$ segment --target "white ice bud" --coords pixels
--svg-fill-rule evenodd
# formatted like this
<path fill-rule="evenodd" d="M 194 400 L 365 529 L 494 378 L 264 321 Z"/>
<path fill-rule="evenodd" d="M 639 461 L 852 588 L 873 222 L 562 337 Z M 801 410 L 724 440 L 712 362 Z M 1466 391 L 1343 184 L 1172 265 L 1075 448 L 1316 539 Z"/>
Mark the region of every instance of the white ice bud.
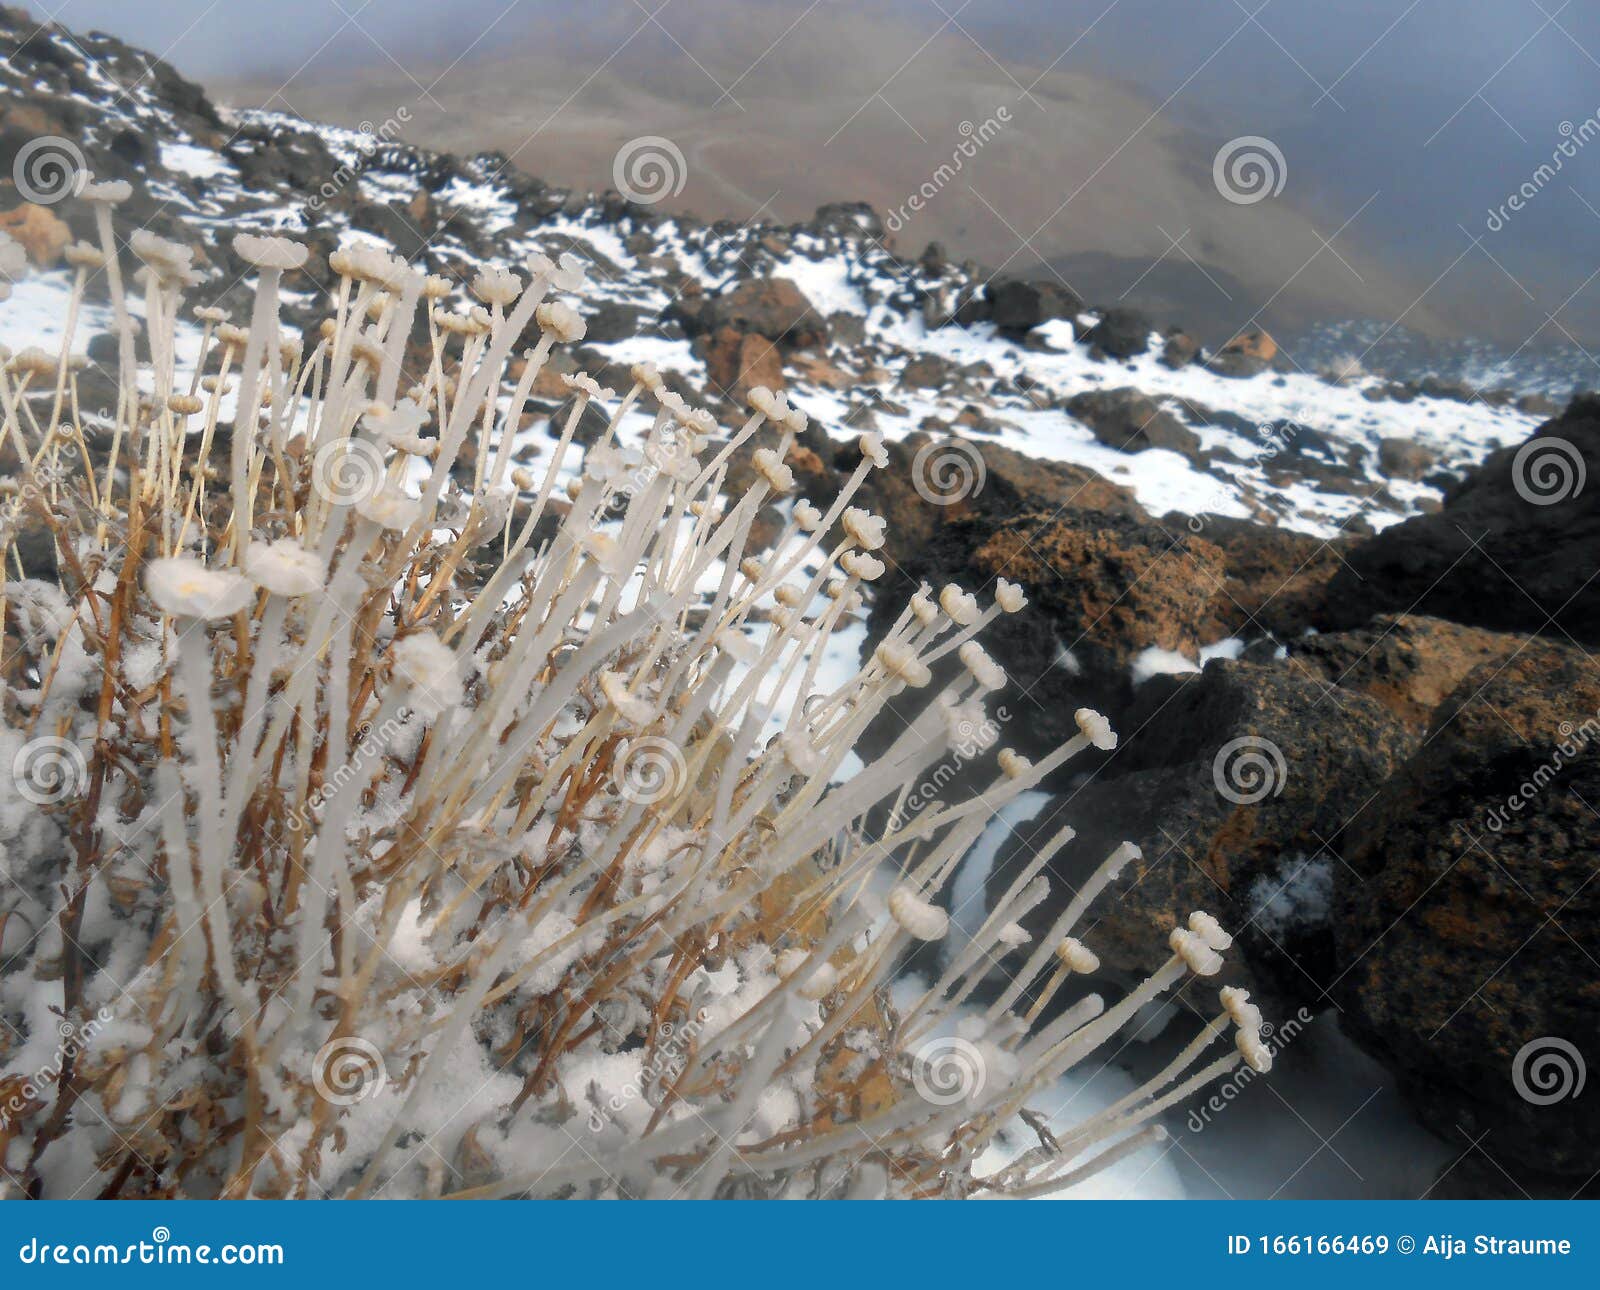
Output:
<path fill-rule="evenodd" d="M 840 556 L 840 566 L 850 576 L 865 582 L 873 581 L 882 576 L 886 567 L 882 561 L 864 552 L 858 551 L 849 551 Z"/>
<path fill-rule="evenodd" d="M 1008 614 L 1020 612 L 1028 603 L 1026 596 L 1019 585 L 1000 577 L 997 583 L 995 600 L 1002 610 Z"/>
<path fill-rule="evenodd" d="M 997 934 L 997 943 L 1007 949 L 1014 949 L 1031 941 L 1031 935 L 1018 923 L 1013 921 L 1005 924 L 1000 928 Z"/>
<path fill-rule="evenodd" d="M 985 691 L 994 691 L 1003 688 L 1006 683 L 1006 675 L 1004 671 L 977 641 L 967 641 L 958 650 L 958 658 Z"/>
<path fill-rule="evenodd" d="M 978 620 L 979 612 L 975 597 L 965 592 L 954 583 L 947 585 L 940 594 L 939 603 L 944 612 L 960 627 L 970 626 Z"/>
<path fill-rule="evenodd" d="M 886 520 L 858 507 L 847 507 L 842 516 L 842 525 L 850 539 L 863 549 L 869 551 L 877 550 L 885 544 Z"/>
<path fill-rule="evenodd" d="M 1228 950 L 1233 942 L 1232 936 L 1223 929 L 1217 919 L 1204 911 L 1191 912 L 1188 922 L 1189 929 L 1197 935 L 1212 949 L 1218 951 Z"/>
<path fill-rule="evenodd" d="M 508 269 L 497 265 L 483 268 L 475 277 L 472 284 L 473 294 L 486 304 L 504 306 L 513 303 L 521 294 L 522 284 L 519 278 Z"/>
<path fill-rule="evenodd" d="M 1098 956 L 1080 941 L 1071 937 L 1065 937 L 1055 949 L 1057 960 L 1071 972 L 1082 974 L 1088 974 L 1098 971 L 1101 965 Z"/>
<path fill-rule="evenodd" d="M 1168 939 L 1172 950 L 1184 963 L 1187 968 L 1198 976 L 1212 976 L 1221 970 L 1223 963 L 1221 956 L 1207 945 L 1200 937 L 1184 928 L 1174 928 Z"/>
<path fill-rule="evenodd" d="M 1032 768 L 1032 762 L 1026 757 L 1011 749 L 1007 748 L 1001 750 L 997 758 L 1000 769 L 1009 779 L 1018 779 L 1024 777 Z"/>
<path fill-rule="evenodd" d="M 887 904 L 891 917 L 914 938 L 928 941 L 939 940 L 946 935 L 949 925 L 949 915 L 937 906 L 922 899 L 909 887 L 899 885 L 890 893 Z"/>
<path fill-rule="evenodd" d="M 1095 748 L 1108 751 L 1116 748 L 1118 740 L 1109 723 L 1108 719 L 1099 713 L 1087 708 L 1081 708 L 1076 711 L 1074 718 L 1080 732 Z"/>
<path fill-rule="evenodd" d="M 244 565 L 246 575 L 257 585 L 276 595 L 293 597 L 310 594 L 322 590 L 325 584 L 325 574 L 320 558 L 291 537 L 267 543 L 255 542 L 247 550 Z"/>
<path fill-rule="evenodd" d="M 883 641 L 874 652 L 874 658 L 886 673 L 913 688 L 919 688 L 928 684 L 931 679 L 931 673 L 927 666 L 917 658 L 914 650 L 905 644 L 891 641 Z"/>
<path fill-rule="evenodd" d="M 166 557 L 149 561 L 145 575 L 146 589 L 159 609 L 172 616 L 212 620 L 231 617 L 249 604 L 254 594 L 252 583 L 232 571 L 207 569 L 200 561 L 187 557 Z"/>
<path fill-rule="evenodd" d="M 798 526 L 802 531 L 813 532 L 820 526 L 823 517 L 822 512 L 808 500 L 800 499 L 795 505 L 793 515 Z"/>
<path fill-rule="evenodd" d="M 542 331 L 554 336 L 561 343 L 575 343 L 582 340 L 586 334 L 586 324 L 577 311 L 560 301 L 541 303 L 535 311 L 536 321 Z"/>
<path fill-rule="evenodd" d="M 285 238 L 276 236 L 262 236 L 246 233 L 235 235 L 233 246 L 237 254 L 248 263 L 260 268 L 288 271 L 300 268 L 307 259 L 308 251 L 305 246 Z"/>
<path fill-rule="evenodd" d="M 430 632 L 417 632 L 396 641 L 389 650 L 391 671 L 395 681 L 407 689 L 407 705 L 424 720 L 432 720 L 446 709 L 461 704 L 463 689 L 455 656 L 451 649 Z"/>
<path fill-rule="evenodd" d="M 793 471 L 785 464 L 777 451 L 769 448 L 760 448 L 753 455 L 752 462 L 755 470 L 775 492 L 784 493 L 793 488 L 795 481 Z"/>
<path fill-rule="evenodd" d="M 870 461 L 876 468 L 883 468 L 888 465 L 889 457 L 881 435 L 874 433 L 864 433 L 858 440 L 859 449 L 863 457 Z"/>

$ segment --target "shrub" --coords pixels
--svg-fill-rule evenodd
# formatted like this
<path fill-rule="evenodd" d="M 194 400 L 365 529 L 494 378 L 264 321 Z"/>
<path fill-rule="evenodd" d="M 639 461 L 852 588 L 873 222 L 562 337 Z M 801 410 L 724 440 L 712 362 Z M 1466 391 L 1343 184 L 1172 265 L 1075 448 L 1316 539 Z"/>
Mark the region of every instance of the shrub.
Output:
<path fill-rule="evenodd" d="M 130 1196 L 511 1195 L 1028 1196 L 1065 1187 L 1161 1136 L 1158 1113 L 1243 1060 L 1265 1065 L 1257 1012 L 1235 991 L 1170 1067 L 1132 1095 L 981 1176 L 974 1162 L 1031 1095 L 1078 1063 L 1155 996 L 1218 969 L 1227 934 L 1197 913 L 1151 977 L 1112 1007 L 1095 994 L 1051 1012 L 1064 981 L 1098 966 L 1073 926 L 1137 849 L 1120 846 L 1031 952 L 1018 922 L 1048 891 L 1042 872 L 1070 829 L 1039 853 L 919 1002 L 897 1014 L 886 987 L 909 944 L 945 936 L 938 895 L 993 813 L 1111 732 L 1101 716 L 1079 713 L 1080 735 L 1037 764 L 1000 749 L 982 793 L 962 803 L 927 802 L 868 828 L 971 728 L 1004 675 L 975 639 L 998 614 L 1024 609 L 1022 589 L 1003 583 L 987 609 L 957 587 L 922 592 L 847 682 L 820 685 L 821 652 L 883 569 L 883 524 L 850 500 L 886 456 L 875 438 L 827 510 L 798 500 L 767 555 L 746 552 L 753 518 L 793 484 L 784 456 L 806 418 L 765 388 L 730 436 L 641 365 L 620 398 L 580 373 L 550 458 L 536 476 L 515 455 L 531 389 L 554 346 L 582 340 L 582 265 L 569 256 L 478 273 L 467 309 L 450 308 L 458 287 L 368 246 L 335 253 L 332 312 L 310 352 L 279 328 L 278 283 L 307 253 L 289 240 L 240 235 L 234 245 L 258 273 L 250 325 L 198 308 L 204 372 L 180 364 L 179 304 L 197 278 L 187 249 L 142 232 L 131 238 L 150 361 L 140 362 L 110 215 L 127 185 L 90 184 L 100 243 L 71 248 L 73 286 L 61 356 L 29 349 L 4 365 L 5 443 L 17 462 L 4 537 L 6 795 L 0 829 L 14 881 L 0 897 L 0 1000 L 21 1042 L 0 1085 L 0 1149 L 14 1188 Z M 105 425 L 81 416 L 71 334 L 89 274 L 105 273 L 120 341 L 117 408 Z M 931 685 L 930 663 L 953 652 L 964 666 L 885 753 L 849 776 L 842 772 L 862 731 L 903 688 Z M 765 425 L 778 431 L 743 496 L 720 496 L 731 458 Z M 20 578 L 19 535 L 31 527 L 55 554 L 54 578 Z M 597 408 L 610 425 L 574 470 L 574 428 Z M 983 1009 L 968 1002 L 997 963 L 1012 983 Z M 1202 1062 L 1231 1024 L 1238 1050 Z"/>

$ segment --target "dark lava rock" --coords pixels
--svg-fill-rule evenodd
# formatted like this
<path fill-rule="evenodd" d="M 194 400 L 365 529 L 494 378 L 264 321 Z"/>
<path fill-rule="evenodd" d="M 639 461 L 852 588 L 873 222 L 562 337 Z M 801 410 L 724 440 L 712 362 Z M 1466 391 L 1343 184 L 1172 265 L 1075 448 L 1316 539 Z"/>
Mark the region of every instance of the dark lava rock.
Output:
<path fill-rule="evenodd" d="M 827 323 L 793 282 L 781 277 L 745 280 L 731 291 L 719 296 L 686 296 L 676 301 L 666 313 L 681 322 L 687 335 L 694 336 L 729 329 L 744 334 L 757 335 L 793 348 L 824 347 L 828 339 Z"/>
<path fill-rule="evenodd" d="M 1136 309 L 1117 307 L 1106 310 L 1100 321 L 1093 326 L 1084 337 L 1084 341 L 1109 357 L 1123 359 L 1134 357 L 1148 350 L 1152 324 L 1148 316 Z"/>
<path fill-rule="evenodd" d="M 1067 404 L 1067 410 L 1087 425 L 1097 439 L 1111 447 L 1127 452 L 1138 452 L 1150 448 L 1166 448 L 1195 460 L 1200 454 L 1200 439 L 1191 428 L 1140 391 L 1130 386 L 1106 391 L 1090 391 L 1073 397 Z"/>
<path fill-rule="evenodd" d="M 1001 332 L 1020 335 L 1044 322 L 1059 318 L 1072 319 L 1082 310 L 1082 302 L 1067 288 L 1053 282 L 1034 282 L 1013 278 L 998 278 L 987 284 L 986 293 L 988 308 L 987 317 Z"/>
<path fill-rule="evenodd" d="M 1176 370 L 1183 368 L 1200 357 L 1202 350 L 1198 341 L 1187 333 L 1177 329 L 1169 333 L 1165 338 L 1161 361 L 1167 367 Z"/>
<path fill-rule="evenodd" d="M 1600 973 L 1596 969 L 1600 905 L 1600 667 L 1580 649 L 1531 640 L 1512 657 L 1484 664 L 1468 675 L 1436 713 L 1428 737 L 1352 824 L 1335 884 L 1335 926 L 1341 977 L 1338 994 L 1347 1031 L 1393 1070 L 1425 1121 L 1453 1140 L 1488 1133 L 1484 1146 L 1501 1164 L 1583 1179 L 1600 1169 L 1600 1092 L 1593 1077 L 1600 1062 Z"/>
<path fill-rule="evenodd" d="M 1500 630 L 1569 636 L 1586 644 L 1600 643 L 1600 459 L 1600 395 L 1575 398 L 1563 416 L 1542 426 L 1522 446 L 1496 451 L 1447 498 L 1441 510 L 1389 527 L 1352 551 L 1330 587 L 1331 625 L 1354 625 L 1379 612 L 1416 612 Z"/>
<path fill-rule="evenodd" d="M 1175 531 L 1182 525 L 1218 546 L 1225 556 L 1225 574 L 1215 593 L 1201 633 L 1208 641 L 1237 636 L 1248 639 L 1268 634 L 1284 639 L 1298 636 L 1324 619 L 1327 588 L 1344 552 L 1354 545 L 1354 538 L 1324 539 L 1279 527 L 1231 517 L 1170 515 L 1162 523 Z"/>
<path fill-rule="evenodd" d="M 1380 704 L 1359 694 L 1326 695 L 1318 682 L 1282 665 L 1214 660 L 1199 674 L 1157 677 L 1142 687 L 1135 705 L 1118 724 L 1122 745 L 1087 781 L 1051 800 L 1000 854 L 989 882 L 990 899 L 1007 885 L 1028 856 L 1064 823 L 1078 834 L 1051 864 L 1053 895 L 1025 924 L 1040 936 L 1094 867 L 1122 840 L 1134 841 L 1144 852 L 1093 905 L 1079 935 L 1112 970 L 1145 975 L 1164 954 L 1165 934 L 1196 909 L 1213 913 L 1237 938 L 1225 979 L 1242 981 L 1263 993 L 1262 1004 L 1280 1016 L 1299 1006 L 1320 1008 L 1337 973 L 1327 900 L 1345 831 L 1405 754 L 1411 741 Z M 1196 1007 L 1209 1011 L 1213 1001 L 1191 995 Z"/>

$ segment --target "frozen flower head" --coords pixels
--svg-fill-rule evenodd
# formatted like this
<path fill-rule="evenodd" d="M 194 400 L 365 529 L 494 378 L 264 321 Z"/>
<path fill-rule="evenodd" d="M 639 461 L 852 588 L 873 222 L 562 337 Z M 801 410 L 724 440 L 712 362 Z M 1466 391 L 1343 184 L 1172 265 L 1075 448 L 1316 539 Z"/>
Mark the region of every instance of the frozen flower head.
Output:
<path fill-rule="evenodd" d="M 761 476 L 774 492 L 785 493 L 794 487 L 795 479 L 792 471 L 783 461 L 779 453 L 771 448 L 760 448 L 753 454 L 752 463 L 757 474 Z"/>
<path fill-rule="evenodd" d="M 507 306 L 513 303 L 522 292 L 522 281 L 508 269 L 497 266 L 483 268 L 475 277 L 472 284 L 473 294 L 487 305 Z"/>
<path fill-rule="evenodd" d="M 868 460 L 876 467 L 881 469 L 888 465 L 889 459 L 882 435 L 875 433 L 865 433 L 858 439 L 858 447 L 863 457 Z"/>
<path fill-rule="evenodd" d="M 450 279 L 441 275 L 427 275 L 424 279 L 421 293 L 424 298 L 431 301 L 436 301 L 444 299 L 450 296 L 454 289 L 454 284 Z"/>
<path fill-rule="evenodd" d="M 608 400 L 614 397 L 614 390 L 600 386 L 596 380 L 586 373 L 580 372 L 562 375 L 561 380 L 563 385 L 576 396 L 588 400 Z"/>
<path fill-rule="evenodd" d="M 361 419 L 362 426 L 382 441 L 399 444 L 413 440 L 429 418 L 428 411 L 406 398 L 390 409 L 376 403 Z"/>
<path fill-rule="evenodd" d="M 655 717 L 655 708 L 649 701 L 628 691 L 627 678 L 613 671 L 602 671 L 599 675 L 599 685 L 606 700 L 622 720 L 635 727 L 642 727 L 649 724 Z"/>
<path fill-rule="evenodd" d="M 822 522 L 823 516 L 821 510 L 806 499 L 800 499 L 795 505 L 793 514 L 796 523 L 800 529 L 806 532 L 815 532 Z"/>
<path fill-rule="evenodd" d="M 1169 937 L 1169 945 L 1173 952 L 1191 972 L 1198 976 L 1212 976 L 1217 974 L 1224 965 L 1220 955 L 1199 936 L 1184 927 L 1174 928 Z"/>
<path fill-rule="evenodd" d="M 1001 927 L 997 934 L 997 943 L 1006 950 L 1014 949 L 1026 944 L 1032 939 L 1030 934 L 1019 924 L 1015 922 L 1008 922 Z"/>
<path fill-rule="evenodd" d="M 1007 748 L 1001 750 L 996 760 L 1002 773 L 1009 779 L 1020 779 L 1026 776 L 1032 768 L 1031 760 L 1011 749 Z"/>
<path fill-rule="evenodd" d="M 849 576 L 864 582 L 874 581 L 884 573 L 886 567 L 883 562 L 868 553 L 859 551 L 849 551 L 840 556 L 840 566 Z"/>
<path fill-rule="evenodd" d="M 916 939 L 931 941 L 942 939 L 949 930 L 949 915 L 936 905 L 922 899 L 909 887 L 902 885 L 891 891 L 887 903 L 890 915 L 899 926 Z"/>
<path fill-rule="evenodd" d="M 717 433 L 718 427 L 715 417 L 709 411 L 686 406 L 681 414 L 674 414 L 678 425 L 691 435 L 703 440 Z"/>
<path fill-rule="evenodd" d="M 524 266 L 533 278 L 549 278 L 555 271 L 555 263 L 550 257 L 541 252 L 535 251 L 524 259 Z"/>
<path fill-rule="evenodd" d="M 783 419 L 783 424 L 785 429 L 796 436 L 803 434 L 807 427 L 808 420 L 805 414 L 797 408 L 791 407 Z"/>
<path fill-rule="evenodd" d="M 246 575 L 258 586 L 274 594 L 284 596 L 301 596 L 320 591 L 326 583 L 321 559 L 294 539 L 287 538 L 268 543 L 254 542 L 246 553 L 244 566 Z"/>
<path fill-rule="evenodd" d="M 980 616 L 975 596 L 965 592 L 957 585 L 952 583 L 947 585 L 940 594 L 939 602 L 942 609 L 958 626 L 965 627 L 975 624 Z"/>
<path fill-rule="evenodd" d="M 842 523 L 848 537 L 858 546 L 867 551 L 877 550 L 884 545 L 886 532 L 886 520 L 859 507 L 847 507 L 842 516 Z"/>
<path fill-rule="evenodd" d="M 462 703 L 463 690 L 456 659 L 451 649 L 430 632 L 418 632 L 394 642 L 389 651 L 391 673 L 395 681 L 407 689 L 407 705 L 423 720 L 434 720 L 445 710 Z"/>
<path fill-rule="evenodd" d="M 551 276 L 551 283 L 558 290 L 569 292 L 578 292 L 585 284 L 587 265 L 581 258 L 570 252 L 562 252 L 559 257 L 557 268 Z"/>
<path fill-rule="evenodd" d="M 578 312 L 561 301 L 541 303 L 535 311 L 535 318 L 542 331 L 552 336 L 561 343 L 575 343 L 581 341 L 586 334 L 586 324 Z"/>
<path fill-rule="evenodd" d="M 233 246 L 237 254 L 248 263 L 263 269 L 285 271 L 300 269 L 307 259 L 308 251 L 305 246 L 285 238 L 276 236 L 262 236 L 246 233 L 235 235 Z"/>
<path fill-rule="evenodd" d="M 140 260 L 158 274 L 164 277 L 183 277 L 191 274 L 193 252 L 188 246 L 160 237 L 142 228 L 134 231 L 129 241 L 129 246 Z"/>
<path fill-rule="evenodd" d="M 1099 713 L 1087 708 L 1079 708 L 1075 714 L 1075 721 L 1082 736 L 1090 741 L 1095 748 L 1105 751 L 1113 750 L 1117 745 L 1117 735 L 1112 731 L 1109 721 Z"/>
<path fill-rule="evenodd" d="M 1233 937 L 1223 929 L 1215 917 L 1205 911 L 1196 911 L 1191 913 L 1188 923 L 1189 929 L 1197 935 L 1212 949 L 1218 951 L 1226 950 L 1232 945 Z"/>
<path fill-rule="evenodd" d="M 874 658 L 887 674 L 912 688 L 920 688 L 927 685 L 931 679 L 931 671 L 915 654 L 908 645 L 886 640 L 875 649 Z"/>
<path fill-rule="evenodd" d="M 964 643 L 958 650 L 959 659 L 983 690 L 994 691 L 1003 688 L 1006 682 L 1005 672 L 975 639 Z"/>
<path fill-rule="evenodd" d="M 633 365 L 630 369 L 630 376 L 636 384 L 653 394 L 661 390 L 663 379 L 655 364 L 646 362 Z"/>
<path fill-rule="evenodd" d="M 996 602 L 1005 613 L 1011 614 L 1019 612 L 1027 605 L 1028 601 L 1020 585 L 1008 581 L 1003 577 L 998 579 L 996 593 Z"/>
<path fill-rule="evenodd" d="M 1058 945 L 1055 952 L 1058 960 L 1068 971 L 1083 974 L 1089 974 L 1097 971 L 1100 967 L 1100 959 L 1091 950 L 1080 941 L 1071 937 L 1066 937 Z"/>
<path fill-rule="evenodd" d="M 106 260 L 103 250 L 87 242 L 77 241 L 65 248 L 63 255 L 69 266 L 76 268 L 96 269 L 104 267 Z"/>
<path fill-rule="evenodd" d="M 387 483 L 356 503 L 357 513 L 364 519 L 385 529 L 403 532 L 410 529 L 421 514 L 421 502 L 409 497 L 397 486 L 392 483 Z"/>
<path fill-rule="evenodd" d="M 128 200 L 132 194 L 132 186 L 123 180 L 91 181 L 83 185 L 78 195 L 85 201 L 107 205 L 116 205 Z"/>
<path fill-rule="evenodd" d="M 749 406 L 769 420 L 780 421 L 787 415 L 789 409 L 785 399 L 765 386 L 757 385 L 750 390 L 747 400 Z"/>
<path fill-rule="evenodd" d="M 146 589 L 157 608 L 174 617 L 214 620 L 231 617 L 245 608 L 252 599 L 253 589 L 249 581 L 234 572 L 209 569 L 198 560 L 188 557 L 167 557 L 153 560 L 147 565 L 145 577 Z"/>

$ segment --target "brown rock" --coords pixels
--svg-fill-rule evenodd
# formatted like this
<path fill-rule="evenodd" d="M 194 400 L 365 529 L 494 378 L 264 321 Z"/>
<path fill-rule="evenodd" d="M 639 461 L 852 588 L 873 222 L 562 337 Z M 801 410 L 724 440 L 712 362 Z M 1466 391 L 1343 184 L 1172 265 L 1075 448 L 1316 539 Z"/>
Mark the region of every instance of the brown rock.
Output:
<path fill-rule="evenodd" d="M 1221 548 L 1225 557 L 1225 576 L 1216 589 L 1201 633 L 1211 640 L 1235 636 L 1250 638 L 1267 632 L 1284 639 L 1300 636 L 1307 627 L 1321 623 L 1328 583 L 1339 566 L 1340 552 L 1355 544 L 1349 537 L 1326 540 L 1275 526 L 1227 517 L 1208 515 L 1197 517 L 1168 516 L 1163 522 L 1175 532 L 1180 523 Z"/>
<path fill-rule="evenodd" d="M 711 337 L 704 354 L 710 385 L 741 405 L 751 389 L 760 384 L 776 391 L 785 386 L 782 359 L 775 342 L 758 335 L 742 333 L 726 326 Z"/>
<path fill-rule="evenodd" d="M 1219 352 L 1223 354 L 1237 354 L 1257 361 L 1263 364 L 1269 364 L 1276 358 L 1279 348 L 1276 341 L 1264 330 L 1256 329 L 1237 335 L 1224 344 Z"/>
<path fill-rule="evenodd" d="M 1084 671 L 1112 683 L 1124 678 L 1132 656 L 1150 647 L 1196 655 L 1201 642 L 1196 631 L 1226 566 L 1221 549 L 1189 533 L 1173 534 L 1160 527 L 1100 514 L 1070 513 L 1021 515 L 999 527 L 973 555 L 973 564 L 985 576 L 1021 581 Z"/>
<path fill-rule="evenodd" d="M 1339 633 L 1298 637 L 1288 645 L 1288 665 L 1331 686 L 1368 695 L 1414 732 L 1424 733 L 1437 707 L 1476 667 L 1508 656 L 1527 645 L 1529 637 L 1497 633 L 1416 615 L 1379 616 L 1366 628 Z"/>
<path fill-rule="evenodd" d="M 850 389 L 858 383 L 857 377 L 816 354 L 801 352 L 789 356 L 788 365 L 794 372 L 799 381 L 823 388 L 838 391 Z"/>

